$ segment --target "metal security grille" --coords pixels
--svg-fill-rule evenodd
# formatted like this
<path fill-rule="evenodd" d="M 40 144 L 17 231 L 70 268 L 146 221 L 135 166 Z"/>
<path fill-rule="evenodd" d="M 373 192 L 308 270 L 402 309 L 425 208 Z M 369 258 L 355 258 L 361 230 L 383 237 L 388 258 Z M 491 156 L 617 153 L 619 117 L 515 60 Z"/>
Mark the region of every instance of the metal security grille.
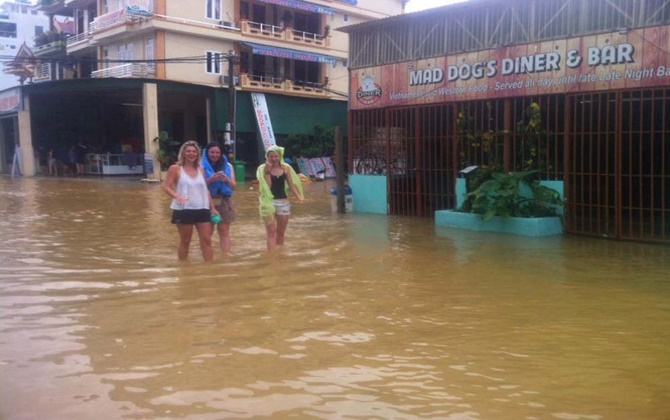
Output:
<path fill-rule="evenodd" d="M 615 172 L 617 115 L 616 110 L 616 93 L 603 93 L 601 94 L 579 95 L 570 97 L 569 106 L 569 117 L 571 129 L 569 147 L 569 161 L 566 186 L 567 198 L 565 225 L 567 231 L 600 236 L 616 236 L 616 205 L 618 191 Z"/>
<path fill-rule="evenodd" d="M 619 150 L 620 156 L 618 163 L 620 170 L 619 180 L 621 195 L 619 200 L 618 231 L 621 238 L 634 240 L 641 239 L 653 241 L 670 241 L 670 89 L 665 89 L 625 92 L 620 95 L 621 113 L 620 142 Z"/>
<path fill-rule="evenodd" d="M 455 107 L 449 105 L 389 110 L 389 121 L 390 125 L 389 138 L 390 153 L 395 163 L 389 170 L 389 209 L 391 214 L 411 216 L 433 217 L 435 210 L 454 208 L 455 202 L 455 169 L 453 148 Z"/>
<path fill-rule="evenodd" d="M 455 202 L 455 172 L 454 146 L 455 142 L 454 129 L 455 108 L 450 105 L 367 111 L 354 111 L 351 115 L 351 166 L 354 174 L 387 175 L 388 185 L 388 204 L 390 214 L 410 216 L 433 217 L 434 210 L 454 208 Z"/>
<path fill-rule="evenodd" d="M 670 118 L 670 91 L 666 89 L 570 96 L 568 107 L 568 123 L 570 130 L 567 150 L 568 162 L 566 177 L 567 206 L 565 227 L 568 232 L 623 239 L 664 242 L 670 242 L 670 126 L 667 122 Z"/>
<path fill-rule="evenodd" d="M 457 122 L 459 170 L 471 165 L 484 166 L 506 171 L 537 171 L 537 178 L 547 180 L 563 180 L 564 130 L 564 97 L 557 95 L 532 98 L 534 97 L 460 103 Z"/>
<path fill-rule="evenodd" d="M 509 105 L 511 108 L 509 122 L 512 128 L 509 145 L 507 171 L 517 171 L 538 170 L 537 178 L 543 180 L 562 180 L 564 175 L 564 133 L 565 119 L 564 115 L 565 97 L 560 95 L 512 99 Z"/>

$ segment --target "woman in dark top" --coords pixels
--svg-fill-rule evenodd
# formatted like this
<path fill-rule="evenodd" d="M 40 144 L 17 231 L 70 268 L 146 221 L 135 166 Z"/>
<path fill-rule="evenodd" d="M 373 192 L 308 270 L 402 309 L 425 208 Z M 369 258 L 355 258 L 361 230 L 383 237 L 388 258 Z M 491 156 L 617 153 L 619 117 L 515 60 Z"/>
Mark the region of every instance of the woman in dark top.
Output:
<path fill-rule="evenodd" d="M 260 214 L 266 226 L 266 239 L 268 251 L 284 244 L 284 236 L 289 220 L 291 207 L 288 198 L 288 193 L 292 191 L 299 203 L 303 203 L 303 196 L 302 185 L 293 168 L 283 161 L 283 147 L 273 146 L 266 151 L 266 162 L 258 168 L 257 173 L 260 189 Z"/>

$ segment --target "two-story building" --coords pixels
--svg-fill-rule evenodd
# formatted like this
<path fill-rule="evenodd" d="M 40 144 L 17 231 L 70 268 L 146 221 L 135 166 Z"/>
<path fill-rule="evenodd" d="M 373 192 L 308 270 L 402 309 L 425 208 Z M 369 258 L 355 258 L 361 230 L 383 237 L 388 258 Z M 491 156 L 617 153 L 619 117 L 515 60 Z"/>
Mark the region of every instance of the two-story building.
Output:
<path fill-rule="evenodd" d="M 203 144 L 210 140 L 224 140 L 226 130 L 233 132 L 235 159 L 256 163 L 262 150 L 255 117 L 259 111 L 254 95 L 263 94 L 277 141 L 291 134 L 311 134 L 315 125 L 346 126 L 348 75 L 348 36 L 335 28 L 403 13 L 402 0 L 193 0 L 42 0 L 39 7 L 49 15 L 68 16 L 73 23 L 72 33 L 47 48 L 35 47 L 41 70 L 34 83 L 23 88 L 21 110 L 31 122 L 18 122 L 24 159 L 29 146 L 66 147 L 73 142 L 84 141 L 100 152 L 121 153 L 126 144 L 143 153 L 155 153 L 157 144 L 151 141 L 164 131 L 175 140 L 197 139 Z M 27 163 L 23 172 L 35 173 Z M 28 125 L 31 140 L 24 139 Z"/>

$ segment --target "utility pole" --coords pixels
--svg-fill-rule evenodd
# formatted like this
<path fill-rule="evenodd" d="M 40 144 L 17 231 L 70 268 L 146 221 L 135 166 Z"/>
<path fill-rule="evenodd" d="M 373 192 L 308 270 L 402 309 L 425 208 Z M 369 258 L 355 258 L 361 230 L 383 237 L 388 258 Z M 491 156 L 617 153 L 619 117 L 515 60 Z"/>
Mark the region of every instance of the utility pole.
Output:
<path fill-rule="evenodd" d="M 235 54 L 233 50 L 229 50 L 228 55 L 228 70 L 229 92 L 228 123 L 226 126 L 226 130 L 230 136 L 226 141 L 228 147 L 232 142 L 232 150 L 233 160 L 237 160 L 236 145 L 236 99 L 235 76 L 234 72 L 235 58 Z"/>

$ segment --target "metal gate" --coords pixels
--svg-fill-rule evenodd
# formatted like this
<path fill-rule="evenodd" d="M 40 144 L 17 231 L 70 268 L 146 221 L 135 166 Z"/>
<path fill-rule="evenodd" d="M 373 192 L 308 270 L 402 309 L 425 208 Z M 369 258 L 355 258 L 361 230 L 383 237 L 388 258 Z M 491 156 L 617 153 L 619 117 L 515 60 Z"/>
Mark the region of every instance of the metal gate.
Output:
<path fill-rule="evenodd" d="M 352 172 L 357 174 L 386 175 L 389 213 L 395 215 L 433 217 L 435 210 L 450 209 L 455 206 L 455 189 L 456 163 L 454 157 L 454 151 L 456 144 L 454 134 L 455 109 L 453 105 L 438 105 L 422 107 L 402 108 L 353 112 L 351 121 L 352 133 Z"/>
<path fill-rule="evenodd" d="M 670 89 L 665 89 L 617 92 L 580 95 L 571 95 L 568 100 L 567 126 L 570 127 L 567 144 L 566 192 L 567 196 L 565 228 L 567 232 L 622 239 L 664 242 L 670 242 Z"/>

